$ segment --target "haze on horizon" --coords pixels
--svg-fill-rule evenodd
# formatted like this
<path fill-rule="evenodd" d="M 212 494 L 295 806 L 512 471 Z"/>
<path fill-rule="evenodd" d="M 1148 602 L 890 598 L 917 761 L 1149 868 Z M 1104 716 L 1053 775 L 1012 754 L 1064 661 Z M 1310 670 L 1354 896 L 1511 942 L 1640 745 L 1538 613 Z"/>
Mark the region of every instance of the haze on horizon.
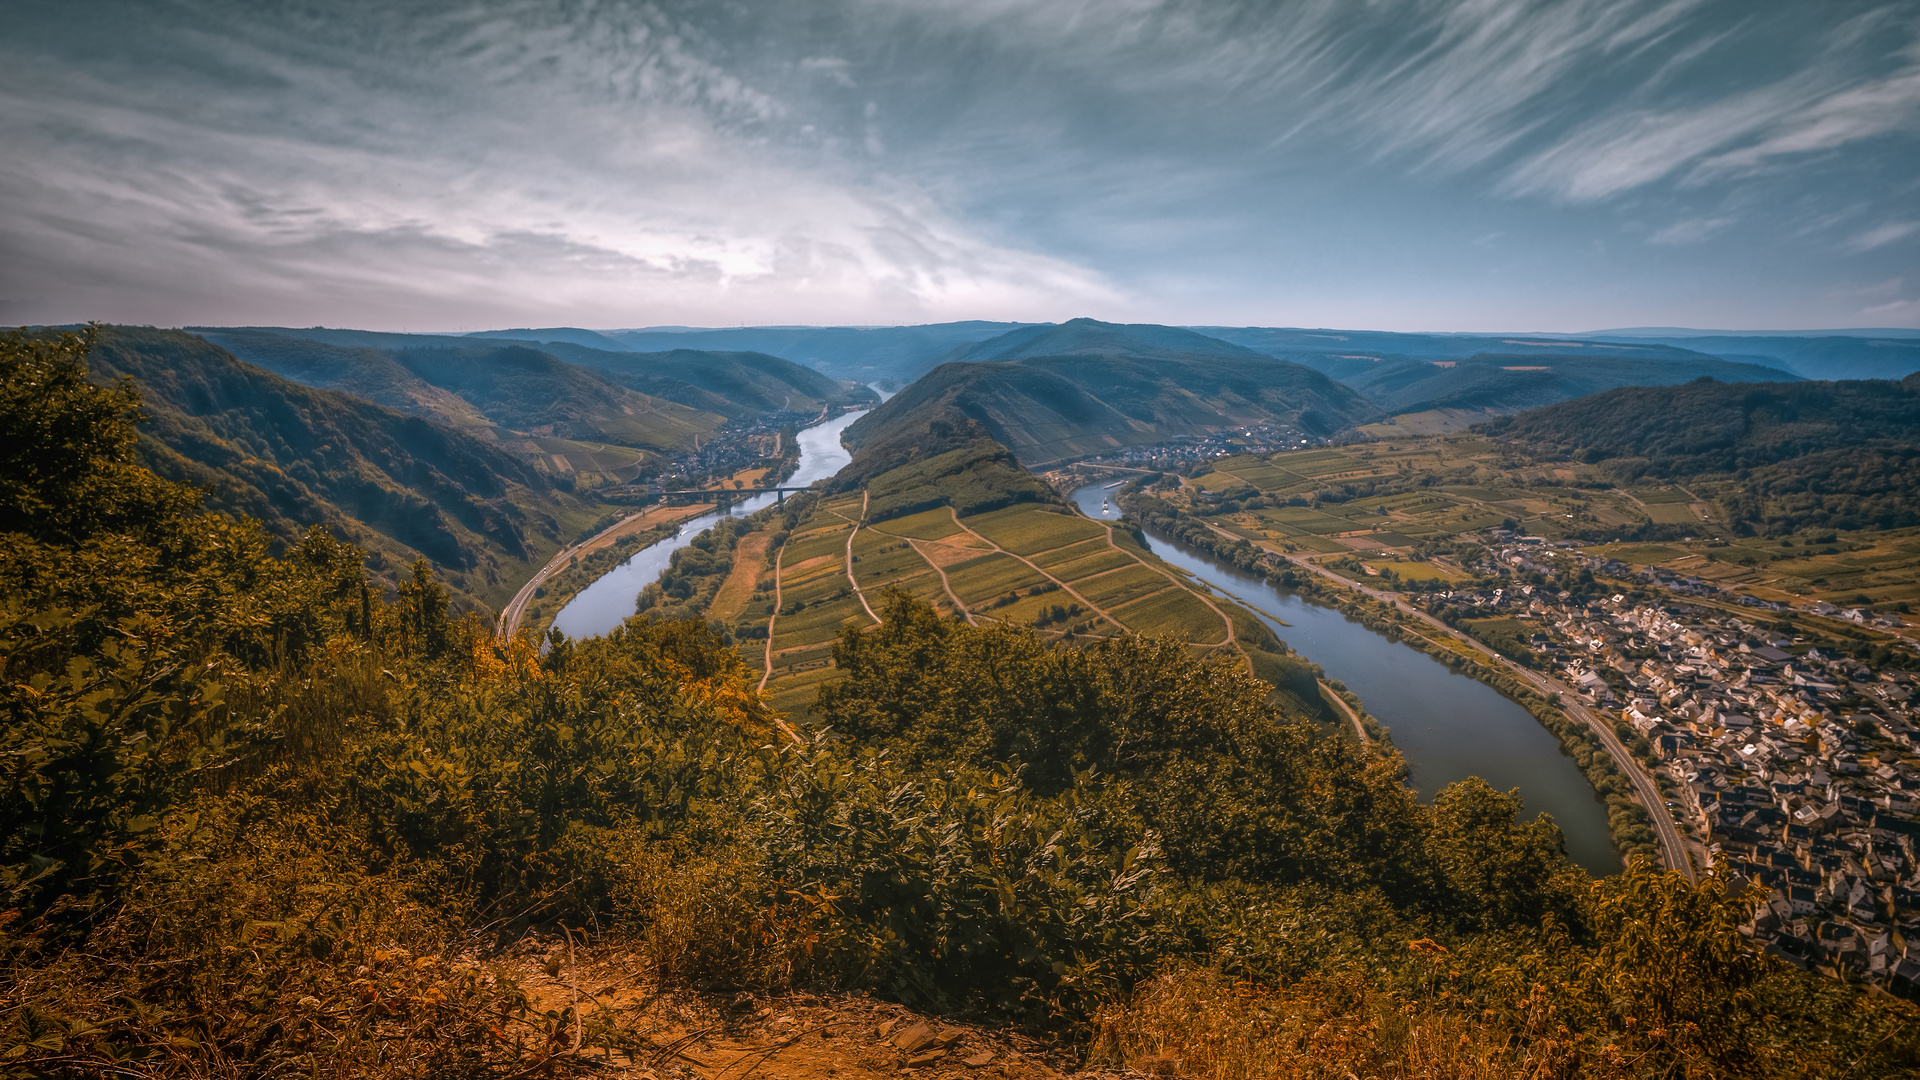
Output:
<path fill-rule="evenodd" d="M 1651 325 L 1769 329 L 1920 325 L 1920 8 L 1909 2 L 1742 0 L 1107 0 L 1097 3 L 930 0 L 798 0 L 770 6 L 671 1 L 259 4 L 220 0 L 77 4 L 15 0 L 0 56 L 0 319 L 8 323 L 315 324 L 415 331 L 575 325 L 895 324 L 978 318 L 1363 327 L 1396 330 L 1580 330 Z"/>

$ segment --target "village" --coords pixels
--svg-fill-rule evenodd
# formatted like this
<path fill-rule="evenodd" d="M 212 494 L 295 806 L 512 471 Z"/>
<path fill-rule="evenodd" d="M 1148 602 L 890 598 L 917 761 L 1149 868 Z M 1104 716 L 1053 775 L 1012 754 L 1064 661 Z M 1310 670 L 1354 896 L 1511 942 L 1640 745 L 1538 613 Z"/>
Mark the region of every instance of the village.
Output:
<path fill-rule="evenodd" d="M 1615 593 L 1596 602 L 1556 588 L 1551 573 L 1577 568 L 1602 580 L 1628 569 L 1603 558 L 1581 555 L 1571 541 L 1552 544 L 1493 529 L 1486 548 L 1486 570 L 1505 569 L 1514 584 L 1488 590 L 1433 592 L 1427 606 L 1436 613 L 1462 605 L 1534 627 L 1526 645 L 1537 665 L 1554 670 L 1593 706 L 1641 738 L 1629 743 L 1673 793 L 1667 809 L 1707 856 L 1753 886 L 1760 899 L 1745 931 L 1769 952 L 1801 967 L 1882 984 L 1920 985 L 1920 701 L 1915 673 L 1886 664 L 1881 670 L 1690 597 L 1707 594 L 1700 584 L 1643 574 L 1644 584 L 1676 595 L 1671 598 Z"/>
<path fill-rule="evenodd" d="M 1181 471 L 1181 467 L 1241 454 L 1266 454 L 1323 445 L 1328 439 L 1300 430 L 1289 424 L 1266 421 L 1248 427 L 1226 429 L 1201 436 L 1185 436 L 1157 444 L 1132 446 L 1077 460 L 1078 465 L 1090 468 L 1106 466 L 1156 470 Z"/>

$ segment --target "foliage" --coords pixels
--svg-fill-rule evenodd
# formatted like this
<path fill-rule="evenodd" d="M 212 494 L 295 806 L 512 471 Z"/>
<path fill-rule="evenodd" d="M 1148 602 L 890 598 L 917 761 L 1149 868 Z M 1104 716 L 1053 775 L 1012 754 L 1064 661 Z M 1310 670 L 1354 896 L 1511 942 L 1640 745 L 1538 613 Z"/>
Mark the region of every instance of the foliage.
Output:
<path fill-rule="evenodd" d="M 733 567 L 733 556 L 742 535 L 756 530 L 759 526 L 755 519 L 727 518 L 698 535 L 686 546 L 673 552 L 670 562 L 658 581 L 644 586 L 637 599 L 637 610 L 657 619 L 702 618 Z"/>
<path fill-rule="evenodd" d="M 1381 416 L 1374 404 L 1316 371 L 1182 329 L 1074 320 L 1060 325 L 1020 328 L 961 352 L 849 427 L 846 439 L 871 466 L 856 459 L 854 469 L 863 478 L 980 438 L 997 442 L 1025 464 L 1050 464 L 1131 445 L 1149 445 L 1213 432 L 1229 424 L 1277 421 L 1325 435 Z"/>
<path fill-rule="evenodd" d="M 1724 500 L 1737 528 L 1774 534 L 1812 527 L 1891 528 L 1920 523 L 1920 470 L 1915 469 L 1914 431 L 1920 430 L 1920 377 L 1897 382 L 1819 382 L 1728 385 L 1705 380 L 1669 387 L 1619 389 L 1494 422 L 1484 429 L 1495 436 L 1524 444 L 1537 454 L 1603 463 L 1627 483 L 1647 477 L 1684 481 L 1715 477 L 1737 479 Z"/>
<path fill-rule="evenodd" d="M 1059 499 L 1050 489 L 1023 470 L 1004 448 L 988 440 L 976 440 L 942 453 L 931 455 L 873 476 L 868 486 L 868 522 L 878 523 L 946 505 L 961 515 L 979 514 L 1019 503 L 1059 504 Z"/>
<path fill-rule="evenodd" d="M 377 567 L 391 572 L 425 556 L 465 599 L 504 589 L 502 574 L 511 563 L 530 561 L 562 540 L 559 518 L 580 512 L 578 503 L 525 461 L 471 435 L 328 390 L 309 389 L 238 361 L 225 351 L 178 331 L 104 327 L 89 360 L 96 378 L 119 377 L 138 385 L 149 418 L 139 438 L 139 461 L 164 477 L 201 487 L 210 508 L 258 519 L 279 545 L 296 544 L 310 525 L 324 524 L 378 554 Z"/>
<path fill-rule="evenodd" d="M 18 1075 L 381 1075 L 506 1077 L 579 1073 L 580 1014 L 534 1012 L 502 960 L 529 926 L 580 927 L 633 950 L 667 980 L 725 987 L 860 986 L 929 1007 L 998 1015 L 1071 1036 L 1096 1019 L 1120 1057 L 1148 1036 L 1186 1047 L 1206 1037 L 1195 1010 L 1252 1021 L 1221 1052 L 1251 1068 L 1280 1057 L 1267 1017 L 1316 1018 L 1314 1032 L 1346 1028 L 1389 1062 L 1414 1058 L 1347 1022 L 1413 1006 L 1419 1023 L 1474 1047 L 1555 1054 L 1556 1075 L 1795 1075 L 1801 1048 L 1808 1072 L 1890 1076 L 1918 1062 L 1913 1008 L 1810 979 L 1750 952 L 1734 929 L 1746 903 L 1715 882 L 1698 889 L 1644 865 L 1600 883 L 1565 864 L 1554 827 L 1476 781 L 1452 787 L 1428 808 L 1397 782 L 1398 767 L 1271 705 L 1264 684 L 1170 642 L 1129 638 L 1080 650 L 1007 627 L 966 628 L 896 595 L 881 629 L 838 642 L 845 676 L 820 702 L 853 739 L 780 729 L 736 654 L 698 622 L 636 619 L 604 638 L 537 648 L 450 613 L 445 587 L 418 563 L 388 601 L 372 588 L 358 553 L 317 528 L 276 557 L 259 527 L 201 511 L 132 466 L 135 397 L 69 381 L 72 416 L 27 428 L 16 461 L 44 460 L 49 444 L 92 448 L 75 469 L 14 475 L 17 504 L 59 483 L 145 512 L 13 530 L 0 542 L 0 706 L 8 712 L 0 778 L 0 857 L 11 899 L 0 917 L 0 1059 Z M 9 379 L 35 374 L 34 343 L 0 344 Z M 1210 1003 L 1234 986 L 1239 1013 Z M 602 1016 L 595 1038 L 626 1039 Z M 1313 1052 L 1346 1062 L 1316 1035 Z"/>

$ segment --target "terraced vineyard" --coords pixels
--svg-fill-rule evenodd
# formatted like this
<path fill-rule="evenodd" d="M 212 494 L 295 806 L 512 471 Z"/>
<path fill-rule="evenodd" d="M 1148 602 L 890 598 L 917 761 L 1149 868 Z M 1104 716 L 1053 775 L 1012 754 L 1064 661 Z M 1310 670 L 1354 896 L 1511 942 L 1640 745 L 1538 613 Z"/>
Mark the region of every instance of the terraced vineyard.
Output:
<path fill-rule="evenodd" d="M 804 712 L 821 682 L 834 678 L 832 645 L 841 628 L 875 626 L 883 589 L 899 589 L 947 614 L 977 625 L 1000 623 L 1028 626 L 1055 638 L 1111 637 L 1131 632 L 1180 636 L 1202 650 L 1232 649 L 1270 659 L 1280 648 L 1250 614 L 1215 599 L 1137 545 L 1129 534 L 1052 503 L 1025 503 L 964 517 L 946 506 L 874 523 L 864 520 L 865 491 L 817 500 L 796 520 L 788 535 L 756 568 L 752 597 L 734 623 L 740 653 L 763 674 L 761 685 L 776 709 Z"/>

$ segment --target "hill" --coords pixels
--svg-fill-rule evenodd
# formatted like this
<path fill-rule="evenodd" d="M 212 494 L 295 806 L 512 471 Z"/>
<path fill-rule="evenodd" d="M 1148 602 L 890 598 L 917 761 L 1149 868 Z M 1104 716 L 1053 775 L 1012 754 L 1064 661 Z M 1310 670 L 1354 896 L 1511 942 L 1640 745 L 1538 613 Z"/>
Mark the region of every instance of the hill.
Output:
<path fill-rule="evenodd" d="M 1536 456 L 1600 463 L 1620 479 L 1721 480 L 1722 499 L 1736 528 L 1773 532 L 1813 526 L 1890 528 L 1920 523 L 1920 374 L 1896 382 L 1874 380 L 1730 385 L 1704 381 L 1669 387 L 1620 388 L 1491 422 L 1481 430 L 1520 445 Z"/>
<path fill-rule="evenodd" d="M 1668 343 L 1580 341 L 1529 335 L 1501 336 L 1397 333 L 1366 331 L 1209 327 L 1207 334 L 1316 369 L 1356 390 L 1396 415 L 1442 409 L 1502 413 L 1516 412 L 1620 386 L 1676 384 L 1707 376 L 1724 382 L 1774 381 L 1794 377 L 1776 362 L 1751 358 L 1738 362 Z"/>
<path fill-rule="evenodd" d="M 209 507 L 256 518 L 281 542 L 296 542 L 311 524 L 326 524 L 371 553 L 376 569 L 388 572 L 424 556 L 464 595 L 481 602 L 498 603 L 528 570 L 599 513 L 554 487 L 552 479 L 521 458 L 472 435 L 335 391 L 307 387 L 241 361 L 222 349 L 187 333 L 127 327 L 104 327 L 89 363 L 97 380 L 130 378 L 142 391 L 149 419 L 141 431 L 140 459 L 161 476 L 202 487 Z"/>
<path fill-rule="evenodd" d="M 305 386 L 342 392 L 403 412 L 458 427 L 488 427 L 493 423 L 470 403 L 451 392 L 428 383 L 396 360 L 389 350 L 367 345 L 340 345 L 253 328 L 189 328 L 205 340 L 226 350 L 236 357 Z"/>
<path fill-rule="evenodd" d="M 957 348 L 1000 335 L 1023 324 L 975 321 L 892 327 L 754 327 L 718 329 L 658 328 L 605 332 L 605 336 L 636 352 L 685 349 L 764 352 L 810 366 L 836 378 L 879 384 L 888 389 L 904 386 L 923 375 Z"/>
<path fill-rule="evenodd" d="M 969 347 L 848 428 L 847 441 L 856 451 L 855 470 L 869 476 L 911 459 L 915 448 L 930 443 L 948 447 L 982 436 L 995 439 L 1030 468 L 1134 445 L 1150 445 L 1245 425 L 1274 424 L 1322 437 L 1381 416 L 1375 405 L 1316 371 L 1183 330 L 1157 326 L 1122 326 L 1081 319 L 1057 326 L 1023 328 Z"/>
<path fill-rule="evenodd" d="M 805 366 L 763 352 L 678 349 L 662 352 L 609 351 L 561 342 L 544 345 L 557 357 L 597 372 L 628 388 L 732 419 L 740 419 L 775 412 L 815 413 L 825 407 L 860 408 L 879 403 L 879 395 L 863 384 L 835 379 Z"/>
<path fill-rule="evenodd" d="M 1623 335 L 1602 340 L 1657 343 L 1708 353 L 1725 359 L 1782 367 L 1806 378 L 1828 380 L 1897 379 L 1920 370 L 1920 340 L 1909 330 L 1905 335 L 1860 333 L 1795 336 L 1750 334 L 1682 334 L 1671 336 Z"/>
<path fill-rule="evenodd" d="M 1704 377 L 1726 382 L 1763 382 L 1795 378 L 1775 368 L 1698 357 L 1677 359 L 1520 353 L 1481 353 L 1456 361 L 1382 361 L 1337 377 L 1396 415 L 1436 409 L 1464 409 L 1511 413 L 1580 397 L 1621 386 L 1670 385 Z"/>
<path fill-rule="evenodd" d="M 727 417 L 688 404 L 639 392 L 606 376 L 523 343 L 417 335 L 376 334 L 353 331 L 296 331 L 267 328 L 196 328 L 201 335 L 246 360 L 308 385 L 341 390 L 405 411 L 459 426 L 502 428 L 495 437 L 519 435 L 601 442 L 657 452 L 718 428 Z"/>
<path fill-rule="evenodd" d="M 1032 564 L 1118 616 L 1144 587 L 1125 550 L 1124 531 L 1030 506 L 860 530 L 857 501 L 803 496 L 847 534 L 789 532 L 786 570 L 824 575 L 794 623 L 889 559 L 905 565 L 919 543 L 983 552 L 979 576 L 927 557 L 932 590 L 995 599 L 962 623 L 903 593 L 876 598 L 878 629 L 829 634 L 836 681 L 813 696 L 811 720 L 771 709 L 741 658 L 701 620 L 634 620 L 606 638 L 538 647 L 449 612 L 443 588 L 423 566 L 384 598 L 356 551 L 318 530 L 276 557 L 251 526 L 209 513 L 134 461 L 135 396 L 87 382 L 81 342 L 0 339 L 0 635 L 1 874 L 10 895 L 0 930 L 0 1053 L 21 1076 L 641 1076 L 675 1055 L 708 1076 L 765 1074 L 879 1076 L 913 1068 L 1037 1079 L 1040 1061 L 1206 1076 L 1898 1077 L 1920 1065 L 1920 1012 L 1909 1002 L 1793 969 L 1749 941 L 1754 900 L 1719 873 L 1696 885 L 1643 863 L 1597 881 L 1566 861 L 1557 827 L 1476 779 L 1417 800 L 1394 753 L 1298 715 L 1229 653 L 1114 632 L 1067 637 L 1094 620 L 1038 586 L 1005 593 Z M 991 617 L 1045 602 L 1047 629 Z M 1021 1041 L 951 1026 L 966 1018 L 1025 1031 Z M 185 394 L 218 391 L 225 376 L 181 384 Z"/>

